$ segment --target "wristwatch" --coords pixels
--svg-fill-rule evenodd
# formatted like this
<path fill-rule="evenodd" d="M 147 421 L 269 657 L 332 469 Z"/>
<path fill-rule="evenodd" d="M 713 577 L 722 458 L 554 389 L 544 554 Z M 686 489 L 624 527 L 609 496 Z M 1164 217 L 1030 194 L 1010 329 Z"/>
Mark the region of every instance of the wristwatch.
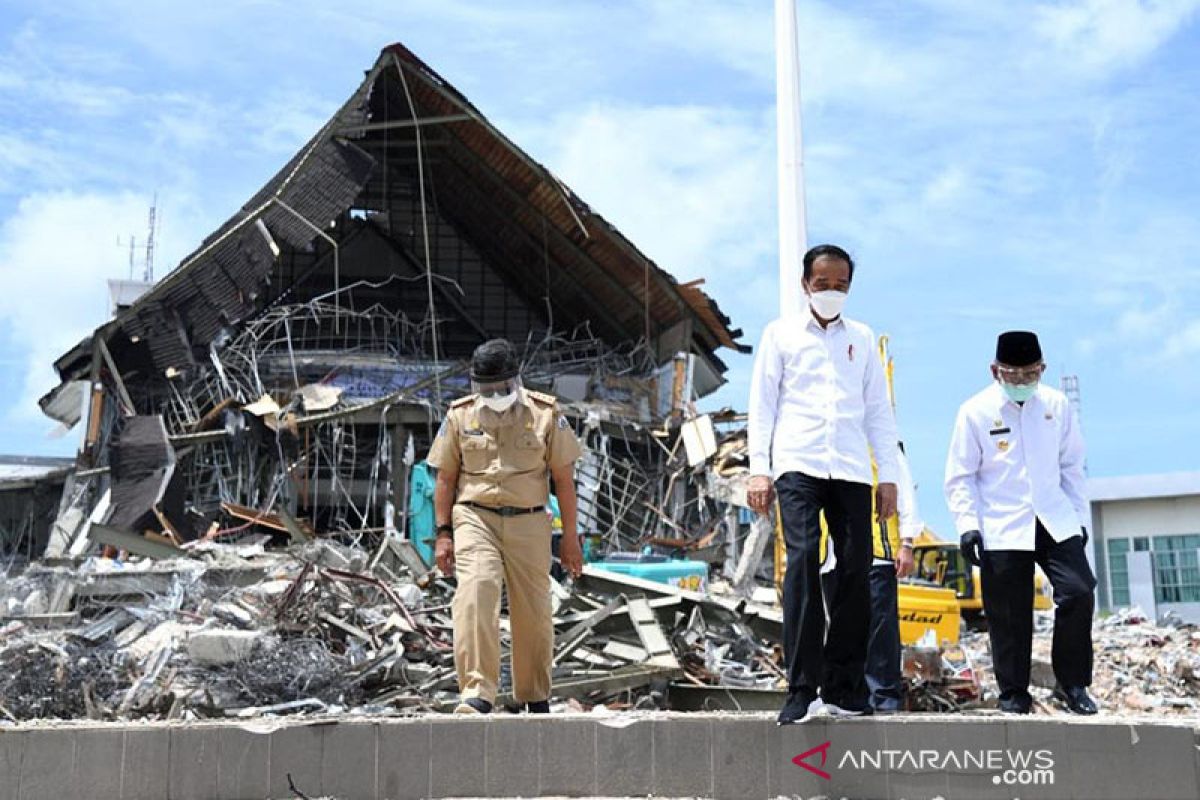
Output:
<path fill-rule="evenodd" d="M 452 524 L 446 523 L 437 526 L 436 531 L 437 537 L 447 536 L 452 538 L 454 529 Z"/>
<path fill-rule="evenodd" d="M 906 548 L 910 550 L 913 549 L 913 543 L 911 539 L 903 539 L 900 544 L 901 548 Z"/>

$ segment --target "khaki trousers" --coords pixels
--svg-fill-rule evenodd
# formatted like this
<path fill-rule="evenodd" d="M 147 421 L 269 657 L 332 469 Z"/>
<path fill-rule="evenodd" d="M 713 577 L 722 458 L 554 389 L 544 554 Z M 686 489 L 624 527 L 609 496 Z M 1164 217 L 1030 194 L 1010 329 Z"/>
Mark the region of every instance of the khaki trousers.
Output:
<path fill-rule="evenodd" d="M 549 700 L 554 637 L 549 572 L 551 561 L 551 525 L 546 513 L 533 513 L 512 517 L 457 504 L 453 509 L 457 587 L 452 603 L 455 660 L 461 699 L 477 697 L 494 704 L 499 682 L 501 653 L 499 623 L 502 586 L 507 588 L 512 645 L 511 650 L 514 701 L 521 703 Z"/>

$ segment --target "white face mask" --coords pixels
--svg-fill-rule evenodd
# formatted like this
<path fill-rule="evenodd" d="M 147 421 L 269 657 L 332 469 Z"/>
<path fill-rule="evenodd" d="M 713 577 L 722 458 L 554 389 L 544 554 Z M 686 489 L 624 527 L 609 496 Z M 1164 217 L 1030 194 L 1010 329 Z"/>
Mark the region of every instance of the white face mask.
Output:
<path fill-rule="evenodd" d="M 833 320 L 841 314 L 848 295 L 844 292 L 833 290 L 827 290 L 810 293 L 809 298 L 811 307 L 822 319 Z"/>
<path fill-rule="evenodd" d="M 497 396 L 480 397 L 479 402 L 483 405 L 499 413 L 503 412 L 513 405 L 517 399 L 517 391 L 515 390 L 505 395 Z"/>

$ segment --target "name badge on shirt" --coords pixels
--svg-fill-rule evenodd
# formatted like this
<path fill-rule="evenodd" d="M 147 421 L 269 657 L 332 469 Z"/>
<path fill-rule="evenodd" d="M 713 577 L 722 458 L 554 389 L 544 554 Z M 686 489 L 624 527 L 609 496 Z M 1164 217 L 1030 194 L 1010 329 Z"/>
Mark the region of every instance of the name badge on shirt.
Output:
<path fill-rule="evenodd" d="M 995 436 L 999 435 L 1003 435 L 1011 433 L 1011 428 L 1007 427 L 999 427 L 989 431 L 989 435 Z"/>

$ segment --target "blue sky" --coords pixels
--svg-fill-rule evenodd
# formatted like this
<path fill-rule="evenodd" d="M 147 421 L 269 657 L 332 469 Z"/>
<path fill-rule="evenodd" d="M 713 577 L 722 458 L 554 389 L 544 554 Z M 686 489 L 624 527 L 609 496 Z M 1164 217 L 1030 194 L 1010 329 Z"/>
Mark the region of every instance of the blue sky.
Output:
<path fill-rule="evenodd" d="M 700 278 L 753 343 L 776 310 L 772 3 L 766 0 L 635 0 L 600 2 L 421 0 L 335 4 L 306 0 L 196 3 L 7 0 L 0 9 L 0 395 L 0 452 L 71 454 L 77 437 L 52 438 L 33 401 L 55 383 L 50 362 L 104 319 L 107 279 L 129 272 L 117 237 L 144 236 L 146 208 L 157 191 L 161 216 L 159 271 L 171 266 L 254 192 L 355 88 L 383 45 L 401 40 L 466 93 L 482 111 L 680 280 Z M 1023 326 L 1040 332 L 1054 384 L 1064 372 L 1080 376 L 1091 475 L 1103 476 L 1200 468 L 1200 91 L 1200 0 L 801 2 L 799 7 L 810 240 L 842 243 L 860 263 L 847 313 L 892 336 L 901 427 L 913 462 L 923 514 L 940 531 L 951 530 L 939 488 L 955 407 L 984 384 L 997 332 Z M 707 404 L 744 407 L 750 358 L 728 353 L 731 383 Z"/>

